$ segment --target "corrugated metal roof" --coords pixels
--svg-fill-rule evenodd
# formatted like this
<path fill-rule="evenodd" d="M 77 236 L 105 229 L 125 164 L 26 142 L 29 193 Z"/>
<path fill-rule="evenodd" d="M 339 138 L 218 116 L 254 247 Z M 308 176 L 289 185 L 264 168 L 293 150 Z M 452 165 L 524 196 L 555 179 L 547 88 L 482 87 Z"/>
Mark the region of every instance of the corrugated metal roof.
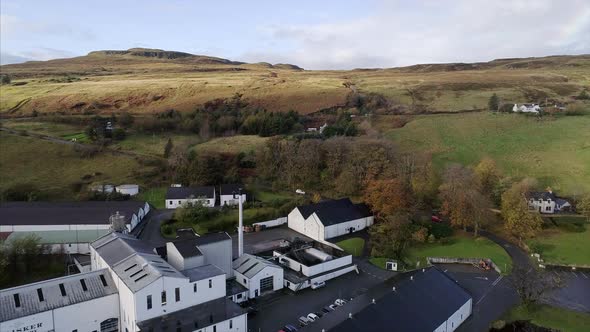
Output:
<path fill-rule="evenodd" d="M 237 272 L 247 277 L 247 278 L 251 278 L 267 267 L 277 268 L 281 269 L 280 267 L 270 261 L 267 260 L 260 257 L 248 254 L 244 254 L 233 262 L 233 269 Z"/>
<path fill-rule="evenodd" d="M 95 271 L 68 276 L 11 288 L 0 291 L 0 321 L 6 321 L 38 313 L 87 301 L 117 293 L 117 289 L 107 269 L 103 269 Z M 15 295 L 20 303 L 18 308 L 15 303 Z M 65 297 L 61 291 L 60 286 L 61 284 L 65 292 Z M 81 281 L 83 280 L 87 290 L 84 290 Z M 103 283 L 102 277 L 106 283 L 105 287 Z M 41 295 L 43 301 L 39 300 Z"/>
<path fill-rule="evenodd" d="M 140 240 L 131 236 L 119 233 L 111 233 L 90 244 L 126 285 L 131 291 L 136 292 L 163 276 L 181 278 L 187 278 L 155 253 L 153 248 L 152 248 Z"/>

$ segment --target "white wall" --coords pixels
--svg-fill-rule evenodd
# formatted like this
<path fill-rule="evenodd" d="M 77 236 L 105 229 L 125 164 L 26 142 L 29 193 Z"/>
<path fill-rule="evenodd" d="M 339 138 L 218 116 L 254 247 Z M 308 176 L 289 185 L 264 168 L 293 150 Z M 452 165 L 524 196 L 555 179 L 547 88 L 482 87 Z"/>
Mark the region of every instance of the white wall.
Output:
<path fill-rule="evenodd" d="M 53 313 L 51 310 L 43 312 L 36 314 L 27 316 L 8 321 L 0 322 L 0 332 L 19 332 L 24 331 L 47 332 L 54 331 Z"/>
<path fill-rule="evenodd" d="M 325 235 L 325 239 L 327 239 L 347 234 L 349 234 L 349 229 L 354 228 L 354 232 L 359 231 L 368 227 L 372 225 L 374 217 L 372 216 L 367 217 L 333 225 L 328 226 L 324 228 Z"/>
<path fill-rule="evenodd" d="M 237 331 L 247 331 L 247 315 L 243 313 L 243 315 L 232 318 L 207 327 L 195 330 L 197 332 L 214 332 L 214 325 L 216 328 L 216 332 Z M 232 322 L 232 328 L 230 328 L 230 319 Z"/>
<path fill-rule="evenodd" d="M 167 261 L 176 269 L 180 271 L 191 268 L 205 265 L 205 257 L 202 255 L 185 258 L 179 253 L 176 247 L 171 241 L 166 244 L 167 252 Z"/>
<path fill-rule="evenodd" d="M 221 206 L 226 205 L 230 206 L 234 205 L 238 205 L 239 203 L 238 199 L 236 197 L 235 199 L 233 195 L 220 195 L 220 204 Z M 241 197 L 242 203 L 246 202 L 246 194 L 242 194 Z"/>
<path fill-rule="evenodd" d="M 539 199 L 534 199 L 530 198 L 528 202 L 529 207 L 534 209 L 541 213 L 547 213 L 551 214 L 554 213 L 555 209 L 555 201 L 551 200 L 548 201 L 543 199 L 544 200 L 539 201 Z"/>
<path fill-rule="evenodd" d="M 175 209 L 189 202 L 192 203 L 202 203 L 204 206 L 209 207 L 214 207 L 215 205 L 215 198 L 211 198 L 213 199 L 166 199 L 166 208 L 171 209 Z"/>
<path fill-rule="evenodd" d="M 288 227 L 298 232 L 318 241 L 324 241 L 323 226 L 319 222 L 315 212 L 306 219 L 304 219 L 298 208 L 293 209 L 287 217 L 288 219 Z"/>
<path fill-rule="evenodd" d="M 472 299 L 470 299 L 454 313 L 443 323 L 433 332 L 450 332 L 454 331 L 471 315 L 472 311 Z"/>
<path fill-rule="evenodd" d="M 232 277 L 234 272 L 232 264 L 233 254 L 232 241 L 229 237 L 227 240 L 219 241 L 206 244 L 198 246 L 199 250 L 202 252 L 205 259 L 206 264 L 210 264 L 214 265 L 219 268 L 226 273 L 226 276 L 228 279 Z"/>

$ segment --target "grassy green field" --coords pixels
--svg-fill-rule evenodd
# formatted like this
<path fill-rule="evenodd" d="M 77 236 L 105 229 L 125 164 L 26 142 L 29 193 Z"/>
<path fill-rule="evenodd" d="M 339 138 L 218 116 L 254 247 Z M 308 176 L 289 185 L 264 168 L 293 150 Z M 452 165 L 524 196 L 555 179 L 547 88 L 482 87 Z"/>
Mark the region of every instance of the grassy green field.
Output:
<path fill-rule="evenodd" d="M 29 137 L 18 136 L 4 133 L 0 133 L 1 146 L 0 157 L 0 172 L 2 180 L 0 184 L 0 190 L 21 183 L 33 184 L 53 198 L 70 199 L 75 195 L 72 190 L 73 185 L 81 182 L 83 176 L 90 176 L 85 182 L 99 182 L 119 184 L 124 183 L 136 183 L 137 179 L 133 176 L 133 171 L 143 167 L 134 158 L 107 153 L 103 153 L 91 158 L 82 158 L 69 146 L 45 141 Z"/>
<path fill-rule="evenodd" d="M 553 219 L 557 223 L 557 227 L 551 226 L 545 229 L 532 240 L 528 244 L 540 251 L 541 256 L 544 261 L 549 263 L 583 265 L 590 266 L 590 225 L 585 223 L 585 218 L 562 218 L 558 217 Z"/>
<path fill-rule="evenodd" d="M 515 114 L 494 114 L 486 112 L 465 114 L 420 116 L 407 124 L 402 128 L 391 130 L 387 134 L 402 150 L 432 152 L 437 168 L 442 169 L 446 164 L 455 162 L 467 165 L 474 165 L 483 157 L 493 158 L 506 175 L 518 177 L 536 177 L 542 186 L 550 186 L 558 193 L 564 195 L 590 191 L 590 115 L 580 116 L 565 116 L 552 119 L 546 117 L 542 120 Z"/>
<path fill-rule="evenodd" d="M 213 152 L 237 154 L 242 152 L 247 153 L 255 151 L 263 147 L 268 138 L 254 135 L 238 135 L 236 136 L 215 138 L 201 144 L 194 145 L 193 149 L 198 152 Z"/>
<path fill-rule="evenodd" d="M 590 314 L 573 311 L 545 305 L 541 305 L 530 309 L 520 306 L 514 308 L 504 316 L 504 321 L 525 320 L 530 320 L 534 324 L 549 328 L 557 329 L 563 332 L 587 332 L 590 325 Z"/>
<path fill-rule="evenodd" d="M 142 134 L 132 133 L 123 140 L 112 145 L 113 148 L 123 150 L 132 151 L 139 154 L 152 156 L 163 157 L 165 147 L 170 137 L 172 140 L 173 146 L 182 150 L 189 148 L 201 142 L 202 141 L 197 134 L 178 134 L 176 133 L 167 135 L 165 134 L 155 134 L 151 135 L 147 134 Z"/>
<path fill-rule="evenodd" d="M 165 209 L 165 197 L 168 187 L 158 187 L 156 188 L 151 188 L 144 191 L 140 191 L 140 192 L 137 196 L 137 200 L 146 201 L 151 205 L 158 209 Z"/>
<path fill-rule="evenodd" d="M 420 267 L 425 266 L 427 257 L 441 257 L 464 258 L 489 258 L 505 273 L 509 272 L 512 267 L 512 262 L 509 256 L 503 248 L 495 243 L 487 239 L 481 237 L 475 238 L 467 234 L 458 234 L 449 238 L 447 244 L 436 243 L 432 244 L 425 244 L 413 247 L 409 251 L 406 261 L 410 263 L 410 267 L 416 266 L 416 262 L 420 262 Z"/>
<path fill-rule="evenodd" d="M 365 240 L 361 238 L 351 238 L 335 243 L 340 247 L 346 252 L 353 255 L 354 256 L 360 256 L 362 253 L 365 244 Z"/>

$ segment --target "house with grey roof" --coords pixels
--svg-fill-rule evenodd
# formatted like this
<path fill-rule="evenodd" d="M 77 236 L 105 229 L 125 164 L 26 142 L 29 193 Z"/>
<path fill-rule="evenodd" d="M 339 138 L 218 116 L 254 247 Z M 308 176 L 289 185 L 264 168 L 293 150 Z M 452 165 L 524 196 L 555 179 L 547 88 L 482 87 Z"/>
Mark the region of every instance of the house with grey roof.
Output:
<path fill-rule="evenodd" d="M 233 206 L 238 205 L 240 199 L 243 203 L 247 200 L 247 195 L 244 189 L 244 186 L 240 184 L 222 184 L 220 187 L 220 205 L 222 206 L 226 205 L 229 206 Z"/>
<path fill-rule="evenodd" d="M 215 187 L 213 186 L 189 187 L 173 186 L 168 188 L 165 198 L 165 206 L 169 209 L 175 209 L 187 203 L 198 204 L 208 207 L 214 207 L 216 198 Z"/>
<path fill-rule="evenodd" d="M 546 191 L 542 192 L 528 192 L 525 196 L 529 209 L 537 211 L 543 214 L 551 214 L 570 211 L 572 207 L 570 203 L 566 200 L 562 198 L 556 196 L 549 187 Z"/>
<path fill-rule="evenodd" d="M 374 221 L 374 217 L 366 205 L 362 204 L 354 204 L 347 198 L 341 199 L 329 200 L 313 204 L 295 207 L 288 215 L 288 227 L 313 239 L 320 242 L 328 240 L 328 239 L 362 230 L 372 225 Z"/>
<path fill-rule="evenodd" d="M 248 254 L 244 254 L 234 261 L 233 264 L 234 274 L 237 282 L 248 289 L 248 298 L 254 298 L 282 289 L 284 282 L 283 278 L 284 276 L 282 268 L 270 260 L 265 259 L 261 257 Z"/>

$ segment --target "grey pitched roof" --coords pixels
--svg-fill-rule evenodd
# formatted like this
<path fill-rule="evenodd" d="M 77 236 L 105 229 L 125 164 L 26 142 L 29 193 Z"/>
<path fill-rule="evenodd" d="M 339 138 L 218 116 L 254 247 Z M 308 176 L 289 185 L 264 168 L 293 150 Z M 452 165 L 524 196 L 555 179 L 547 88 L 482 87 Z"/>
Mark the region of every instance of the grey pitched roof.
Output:
<path fill-rule="evenodd" d="M 155 253 L 154 249 L 142 242 L 142 241 L 131 236 L 118 233 L 110 233 L 90 244 L 117 275 L 127 286 L 133 293 L 145 287 L 161 277 L 167 277 L 184 278 L 186 277 Z"/>
<path fill-rule="evenodd" d="M 371 216 L 369 209 L 364 205 L 355 205 L 347 198 L 341 198 L 343 199 L 323 201 L 319 203 L 306 205 L 297 207 L 297 208 L 305 219 L 314 213 L 317 215 L 324 226 L 328 226 L 366 217 Z"/>
<path fill-rule="evenodd" d="M 182 240 L 176 240 L 172 242 L 182 257 L 185 258 L 200 256 L 202 256 L 202 252 L 200 251 L 195 243 L 194 239 L 184 239 Z"/>
<path fill-rule="evenodd" d="M 193 282 L 199 280 L 207 279 L 216 276 L 225 274 L 225 272 L 216 266 L 211 264 L 207 264 L 209 265 L 205 265 L 185 270 L 184 269 L 181 273 L 190 279 L 188 281 Z"/>
<path fill-rule="evenodd" d="M 446 274 L 435 267 L 431 267 L 424 270 L 419 270 L 407 273 L 398 278 L 389 281 L 370 290 L 347 304 L 347 309 L 325 317 L 312 327 L 314 331 L 323 329 L 341 332 L 364 331 L 368 332 L 387 331 L 397 331 L 412 332 L 433 331 L 445 321 L 472 297 L 467 292 Z M 353 319 L 348 318 L 349 311 L 353 314 Z M 311 329 L 305 328 L 301 331 L 312 331 Z M 372 304 L 372 299 L 376 299 L 376 304 Z M 392 286 L 397 287 L 394 292 Z"/>
<path fill-rule="evenodd" d="M 244 314 L 244 310 L 227 298 L 223 297 L 214 300 L 167 314 L 143 321 L 137 323 L 137 326 L 143 331 L 161 332 L 174 330 L 178 328 L 183 331 L 192 331 L 201 329 Z"/>
<path fill-rule="evenodd" d="M 168 199 L 177 199 L 200 198 L 206 198 L 211 199 L 215 197 L 215 187 L 211 186 L 205 186 L 201 187 L 172 187 L 168 188 L 165 198 Z"/>
<path fill-rule="evenodd" d="M 206 245 L 206 244 L 218 242 L 227 240 L 231 240 L 231 236 L 226 232 L 219 232 L 217 233 L 210 233 L 191 239 L 197 246 Z"/>
<path fill-rule="evenodd" d="M 6 321 L 38 313 L 87 301 L 117 293 L 117 289 L 107 269 L 103 269 L 90 272 L 77 274 L 11 288 L 0 291 L 0 322 Z M 16 307 L 15 302 L 15 294 L 18 294 L 18 298 L 20 303 L 20 307 Z M 63 296 L 60 289 L 62 283 L 66 294 L 67 295 Z M 87 290 L 83 289 L 81 280 L 83 280 Z M 40 301 L 40 293 L 43 297 L 43 301 Z M 103 283 L 102 277 L 106 283 L 105 287 Z"/>
<path fill-rule="evenodd" d="M 270 261 L 267 260 L 260 257 L 248 254 L 244 254 L 236 260 L 234 260 L 232 265 L 234 270 L 239 273 L 247 277 L 247 278 L 251 278 L 267 267 L 276 268 L 282 269 L 280 267 Z"/>
<path fill-rule="evenodd" d="M 545 191 L 543 192 L 528 192 L 526 196 L 529 198 L 538 199 L 536 200 L 541 199 L 545 200 L 549 199 L 554 200 L 556 199 L 556 196 L 551 192 Z"/>
<path fill-rule="evenodd" d="M 0 225 L 63 225 L 82 224 L 86 225 L 103 224 L 109 224 L 109 217 L 118 211 L 125 216 L 127 223 L 130 223 L 132 215 L 138 212 L 140 208 L 144 207 L 146 203 L 139 201 L 87 201 L 83 202 L 10 202 L 0 203 Z"/>
<path fill-rule="evenodd" d="M 220 195 L 233 195 L 234 192 L 238 192 L 240 188 L 242 189 L 242 193 L 245 193 L 245 189 L 243 185 L 241 184 L 222 184 L 220 187 Z"/>

